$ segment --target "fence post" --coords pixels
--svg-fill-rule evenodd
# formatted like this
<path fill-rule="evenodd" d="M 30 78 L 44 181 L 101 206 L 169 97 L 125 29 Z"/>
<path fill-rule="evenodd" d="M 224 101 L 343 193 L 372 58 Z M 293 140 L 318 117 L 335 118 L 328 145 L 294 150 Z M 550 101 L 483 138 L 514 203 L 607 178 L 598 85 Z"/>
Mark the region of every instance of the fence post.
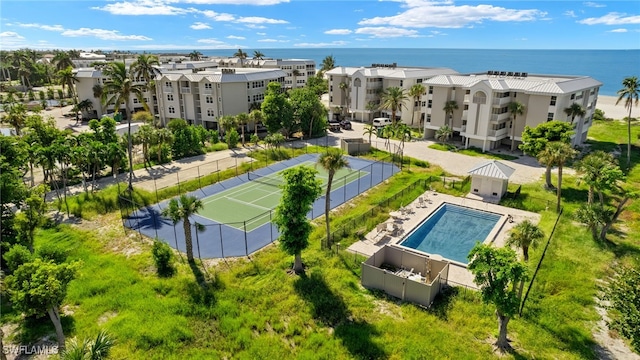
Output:
<path fill-rule="evenodd" d="M 246 225 L 246 221 L 247 220 L 243 221 L 244 238 L 245 244 L 245 255 L 248 256 L 248 249 L 247 236 Z"/>
<path fill-rule="evenodd" d="M 218 224 L 219 228 L 220 239 L 221 251 L 222 258 L 224 258 L 223 238 L 222 233 L 222 224 Z"/>
<path fill-rule="evenodd" d="M 181 187 L 179 178 L 179 174 L 180 173 L 176 172 L 176 176 L 178 185 L 178 191 L 180 195 L 181 192 Z"/>

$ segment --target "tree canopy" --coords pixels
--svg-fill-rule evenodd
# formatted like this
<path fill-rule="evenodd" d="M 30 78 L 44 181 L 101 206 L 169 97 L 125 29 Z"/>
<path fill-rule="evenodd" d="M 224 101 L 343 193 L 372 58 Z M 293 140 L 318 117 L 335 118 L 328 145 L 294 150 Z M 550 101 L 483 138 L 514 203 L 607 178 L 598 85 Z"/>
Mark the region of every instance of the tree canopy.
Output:
<path fill-rule="evenodd" d="M 265 98 L 261 106 L 264 119 L 264 124 L 269 132 L 272 133 L 283 131 L 285 136 L 289 136 L 291 131 L 294 118 L 293 109 L 285 94 L 281 91 L 281 84 L 277 82 L 270 82 L 265 93 Z"/>

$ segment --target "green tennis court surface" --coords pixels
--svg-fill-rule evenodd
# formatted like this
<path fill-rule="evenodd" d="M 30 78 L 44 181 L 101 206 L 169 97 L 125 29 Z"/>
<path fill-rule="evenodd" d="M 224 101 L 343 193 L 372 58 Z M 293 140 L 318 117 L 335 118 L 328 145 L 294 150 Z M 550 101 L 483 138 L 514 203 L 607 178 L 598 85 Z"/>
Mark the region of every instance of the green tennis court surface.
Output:
<path fill-rule="evenodd" d="M 271 212 L 279 203 L 281 196 L 281 189 L 277 186 L 283 182 L 281 171 L 267 176 L 256 177 L 249 174 L 249 182 L 236 186 L 202 199 L 203 209 L 197 214 L 213 221 L 231 226 L 242 230 L 250 231 L 271 221 Z M 368 172 L 343 168 L 336 172 L 333 182 L 332 191 L 369 174 Z M 328 180 L 328 173 L 320 166 L 316 167 L 314 162 L 304 162 L 297 166 L 306 166 L 315 167 L 319 173 L 316 177 L 323 182 L 324 194 Z"/>

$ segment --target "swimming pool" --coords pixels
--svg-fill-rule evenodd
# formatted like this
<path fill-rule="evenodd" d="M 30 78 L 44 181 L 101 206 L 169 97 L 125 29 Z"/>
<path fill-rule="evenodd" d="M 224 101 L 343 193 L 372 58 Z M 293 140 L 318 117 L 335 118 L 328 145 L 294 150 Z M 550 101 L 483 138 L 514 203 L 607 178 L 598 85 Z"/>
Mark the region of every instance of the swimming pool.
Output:
<path fill-rule="evenodd" d="M 444 258 L 465 264 L 469 263 L 467 256 L 477 241 L 484 242 L 500 219 L 501 215 L 451 204 L 444 203 L 413 230 L 400 245 L 428 253 L 440 255 Z"/>

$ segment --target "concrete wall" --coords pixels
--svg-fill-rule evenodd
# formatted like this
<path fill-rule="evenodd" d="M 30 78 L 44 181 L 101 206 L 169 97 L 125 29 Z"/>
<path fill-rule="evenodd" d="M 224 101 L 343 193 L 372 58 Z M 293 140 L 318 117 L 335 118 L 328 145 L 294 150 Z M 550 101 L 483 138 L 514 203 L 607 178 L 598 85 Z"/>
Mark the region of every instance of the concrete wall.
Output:
<path fill-rule="evenodd" d="M 364 141 L 364 139 L 359 138 L 355 139 L 341 139 L 341 149 L 346 152 L 350 155 L 355 155 L 363 153 L 367 153 L 370 151 L 371 145 L 370 143 Z"/>

